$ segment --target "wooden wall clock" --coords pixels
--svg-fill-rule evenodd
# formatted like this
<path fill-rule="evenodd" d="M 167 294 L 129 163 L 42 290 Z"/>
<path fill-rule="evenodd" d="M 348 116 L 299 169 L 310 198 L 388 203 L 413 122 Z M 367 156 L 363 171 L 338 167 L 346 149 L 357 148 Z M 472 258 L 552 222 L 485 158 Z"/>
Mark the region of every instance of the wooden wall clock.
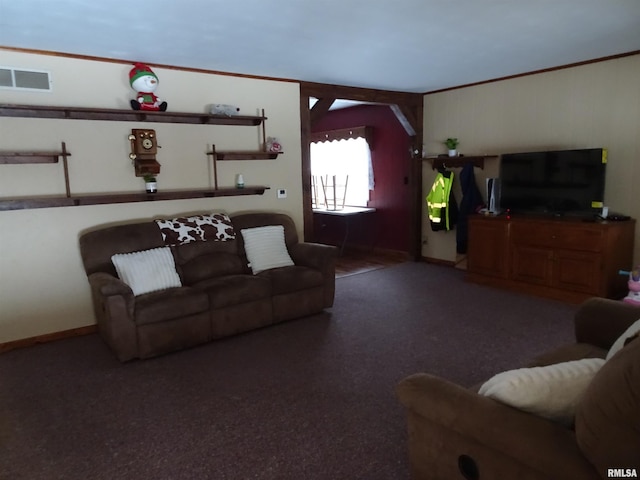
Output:
<path fill-rule="evenodd" d="M 157 143 L 157 139 L 155 130 L 149 129 L 132 129 L 132 133 L 128 136 L 131 146 L 131 152 L 129 156 L 134 164 L 136 176 L 141 177 L 147 175 L 156 175 L 160 173 L 160 165 L 156 159 L 157 149 L 160 148 Z"/>

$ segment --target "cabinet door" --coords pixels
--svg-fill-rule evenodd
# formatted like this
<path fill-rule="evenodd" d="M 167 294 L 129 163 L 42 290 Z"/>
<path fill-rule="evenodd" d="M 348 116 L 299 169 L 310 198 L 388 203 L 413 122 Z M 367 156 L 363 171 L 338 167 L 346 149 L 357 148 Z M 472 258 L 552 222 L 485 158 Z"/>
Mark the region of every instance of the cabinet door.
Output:
<path fill-rule="evenodd" d="M 546 248 L 540 248 L 523 245 L 512 245 L 511 268 L 511 279 L 517 281 L 533 284 L 544 285 L 549 285 L 552 279 L 553 261 L 553 255 L 552 251 Z"/>
<path fill-rule="evenodd" d="M 590 293 L 597 295 L 599 292 L 599 282 L 602 278 L 602 255 L 595 253 L 561 250 L 556 250 L 554 253 L 553 272 L 551 286 L 568 290 Z"/>
<path fill-rule="evenodd" d="M 467 263 L 468 272 L 497 277 L 507 278 L 508 240 L 508 224 L 502 221 L 489 219 L 475 218 L 469 220 L 469 239 Z"/>

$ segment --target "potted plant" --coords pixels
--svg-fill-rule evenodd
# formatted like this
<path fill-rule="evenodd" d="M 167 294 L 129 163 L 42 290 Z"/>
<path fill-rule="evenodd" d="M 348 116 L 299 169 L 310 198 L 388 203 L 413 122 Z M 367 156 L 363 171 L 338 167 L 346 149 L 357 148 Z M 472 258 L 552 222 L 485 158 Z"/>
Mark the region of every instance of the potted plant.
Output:
<path fill-rule="evenodd" d="M 157 181 L 154 175 L 150 174 L 147 174 L 143 176 L 145 182 L 146 192 L 149 193 L 156 193 L 157 191 Z"/>
<path fill-rule="evenodd" d="M 445 139 L 445 142 L 444 142 L 448 149 L 448 156 L 453 157 L 457 156 L 457 147 L 459 144 L 459 140 L 456 138 L 450 138 L 452 137 Z"/>

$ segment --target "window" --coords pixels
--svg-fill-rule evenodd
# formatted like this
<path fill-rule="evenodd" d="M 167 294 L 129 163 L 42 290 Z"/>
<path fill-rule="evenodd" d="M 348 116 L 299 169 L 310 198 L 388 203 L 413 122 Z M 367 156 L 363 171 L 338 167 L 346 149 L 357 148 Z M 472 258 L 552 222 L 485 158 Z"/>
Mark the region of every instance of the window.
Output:
<path fill-rule="evenodd" d="M 374 187 L 374 176 L 369 145 L 364 137 L 360 136 L 356 138 L 335 138 L 331 140 L 332 136 L 327 131 L 319 134 L 314 134 L 310 148 L 311 174 L 316 180 L 318 190 L 322 192 L 320 181 L 322 180 L 332 185 L 334 175 L 339 185 L 344 185 L 347 178 L 346 189 L 344 197 L 344 204 L 354 206 L 367 206 L 369 199 L 369 193 Z M 319 203 L 324 203 L 324 199 L 320 193 Z"/>

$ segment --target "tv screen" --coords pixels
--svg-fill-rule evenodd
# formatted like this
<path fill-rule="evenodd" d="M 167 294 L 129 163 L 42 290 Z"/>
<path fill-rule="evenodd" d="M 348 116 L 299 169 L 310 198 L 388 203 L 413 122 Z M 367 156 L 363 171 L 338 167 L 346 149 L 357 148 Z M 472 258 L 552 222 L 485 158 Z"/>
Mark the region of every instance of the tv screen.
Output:
<path fill-rule="evenodd" d="M 536 152 L 504 154 L 501 159 L 500 173 L 501 187 L 501 209 L 513 212 L 565 215 L 587 215 L 598 213 L 595 209 L 601 208 L 604 201 L 605 175 L 607 158 L 607 150 L 602 148 Z"/>

